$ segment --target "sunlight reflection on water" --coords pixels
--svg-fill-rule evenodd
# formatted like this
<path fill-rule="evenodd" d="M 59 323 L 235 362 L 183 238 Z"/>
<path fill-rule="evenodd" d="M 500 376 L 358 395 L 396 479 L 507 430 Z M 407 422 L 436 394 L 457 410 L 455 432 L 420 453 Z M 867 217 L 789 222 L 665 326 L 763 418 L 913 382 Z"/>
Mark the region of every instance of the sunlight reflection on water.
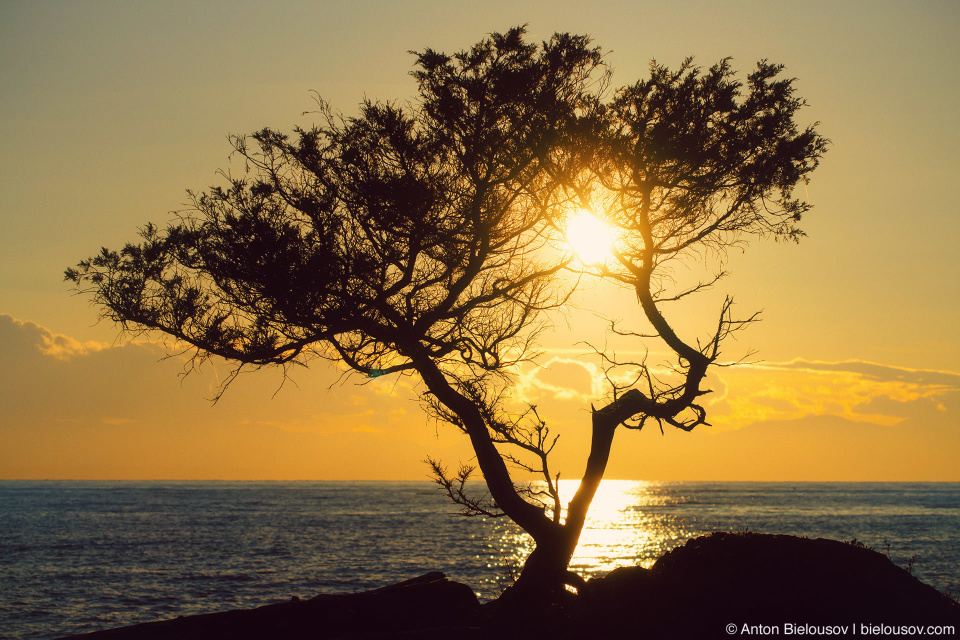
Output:
<path fill-rule="evenodd" d="M 662 483 L 624 480 L 604 480 L 599 488 L 592 504 L 576 551 L 570 565 L 572 570 L 587 578 L 602 575 L 619 566 L 641 565 L 649 568 L 658 557 L 687 540 L 692 534 L 682 520 L 667 513 L 655 513 L 650 511 L 688 502 L 686 497 L 675 493 L 665 494 L 658 490 Z M 519 566 L 533 548 L 533 543 L 529 536 L 512 526 L 508 525 L 497 528 L 493 544 L 503 549 L 514 565 Z M 568 504 L 579 485 L 579 481 L 560 481 L 561 500 L 564 505 Z"/>
<path fill-rule="evenodd" d="M 570 568 L 587 579 L 600 576 L 618 567 L 638 565 L 650 568 L 660 556 L 695 537 L 717 531 L 747 531 L 788 534 L 848 541 L 855 538 L 890 556 L 897 565 L 911 564 L 915 576 L 942 589 L 957 591 L 960 574 L 960 485 L 953 483 L 699 483 L 604 480 L 593 502 Z M 488 539 L 491 548 L 502 549 L 501 572 L 517 571 L 534 547 L 531 539 L 510 522 L 498 521 Z M 561 501 L 566 505 L 578 487 L 578 480 L 560 482 Z M 922 558 L 914 564 L 910 558 Z"/>

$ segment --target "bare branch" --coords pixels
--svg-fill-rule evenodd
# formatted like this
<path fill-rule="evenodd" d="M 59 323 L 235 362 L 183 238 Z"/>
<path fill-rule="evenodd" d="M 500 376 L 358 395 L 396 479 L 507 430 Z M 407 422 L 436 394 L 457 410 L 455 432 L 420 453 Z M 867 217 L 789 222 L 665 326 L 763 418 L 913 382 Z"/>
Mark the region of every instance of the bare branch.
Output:
<path fill-rule="evenodd" d="M 503 517 L 508 514 L 497 508 L 495 503 L 486 494 L 476 497 L 469 495 L 464 488 L 475 468 L 468 465 L 461 465 L 456 475 L 451 477 L 445 468 L 437 461 L 429 457 L 423 461 L 429 465 L 435 482 L 451 501 L 461 506 L 460 515 L 466 517 L 475 517 L 479 516 L 495 518 Z"/>

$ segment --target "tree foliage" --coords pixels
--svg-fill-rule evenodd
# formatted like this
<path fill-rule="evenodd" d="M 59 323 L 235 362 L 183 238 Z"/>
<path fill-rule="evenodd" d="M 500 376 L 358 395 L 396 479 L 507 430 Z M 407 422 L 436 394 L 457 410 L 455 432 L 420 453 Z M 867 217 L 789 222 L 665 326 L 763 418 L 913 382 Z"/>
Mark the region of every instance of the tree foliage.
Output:
<path fill-rule="evenodd" d="M 524 29 L 514 28 L 451 56 L 428 49 L 416 54 L 417 101 L 409 105 L 366 101 L 356 117 L 344 118 L 320 102 L 320 124 L 288 135 L 269 129 L 231 139 L 246 168 L 240 177 L 225 173 L 225 184 L 191 196 L 193 208 L 164 230 L 148 224 L 140 241 L 82 262 L 65 275 L 101 307 L 105 316 L 131 330 L 157 330 L 193 347 L 198 357 L 220 356 L 240 366 L 304 364 L 316 357 L 339 361 L 355 371 L 373 377 L 404 372 L 420 378 L 427 408 L 468 435 L 492 499 L 470 498 L 465 490 L 470 466 L 451 477 L 439 462 L 430 461 L 438 482 L 466 514 L 507 515 L 531 535 L 537 543 L 520 583 L 552 588 L 577 579 L 565 573 L 619 425 L 641 428 L 649 419 L 688 430 L 706 422 L 706 412 L 698 403 L 708 366 L 718 363 L 722 339 L 751 321 L 733 319 L 730 299 L 723 304 L 711 338 L 700 345 L 682 340 L 662 313 L 661 304 L 703 289 L 672 292 L 664 275 L 674 260 L 696 260 L 708 249 L 719 253 L 752 234 L 798 239 L 800 217 L 810 206 L 792 195 L 815 167 L 827 144 L 812 126 L 799 131 L 793 117 L 803 105 L 779 67 L 762 61 L 742 85 L 726 59 L 705 72 L 687 59 L 676 72 L 654 63 L 649 78 L 607 94 L 609 75 L 599 50 L 586 37 L 559 34 L 538 46 L 524 42 Z M 659 380 L 644 363 L 623 362 L 601 350 L 611 373 L 608 403 L 592 412 L 592 444 L 580 489 L 564 510 L 548 456 L 556 441 L 534 407 L 516 416 L 504 408 L 514 364 L 534 356 L 538 336 L 586 277 L 608 280 L 633 289 L 652 335 L 618 332 L 643 340 L 657 336 L 677 355 L 674 375 Z M 610 262 L 585 268 L 558 245 L 570 210 L 589 206 L 616 229 L 618 239 Z M 513 482 L 509 467 L 541 476 L 543 483 L 533 488 Z M 617 368 L 634 372 L 632 383 L 614 382 Z M 579 270 L 581 279 L 561 277 Z"/>
<path fill-rule="evenodd" d="M 365 373 L 385 373 L 412 367 L 413 356 L 495 370 L 539 311 L 557 306 L 557 293 L 549 277 L 565 265 L 538 263 L 535 249 L 546 242 L 534 199 L 547 187 L 541 167 L 578 108 L 577 99 L 600 56 L 583 38 L 559 36 L 541 49 L 523 43 L 518 29 L 452 57 L 427 50 L 418 56 L 421 104 L 410 108 L 384 103 L 364 103 L 360 116 L 343 120 L 322 105 L 326 123 L 290 136 L 267 129 L 231 141 L 247 163 L 247 173 L 191 197 L 195 210 L 164 231 L 148 225 L 141 241 L 82 263 L 67 276 L 75 281 L 89 280 L 108 317 L 127 326 L 159 329 L 208 353 L 251 365 L 282 364 L 315 355 L 336 358 Z"/>
<path fill-rule="evenodd" d="M 797 241 L 803 234 L 798 223 L 811 205 L 793 197 L 793 188 L 815 169 L 827 144 L 812 125 L 800 132 L 793 118 L 805 101 L 794 96 L 793 80 L 777 78 L 783 66 L 760 62 L 743 87 L 726 59 L 704 72 L 687 59 L 676 72 L 652 62 L 649 78 L 618 90 L 610 103 L 599 108 L 602 143 L 591 147 L 590 170 L 581 176 L 581 192 L 591 187 L 597 196 L 594 205 L 618 231 L 613 263 L 602 268 L 602 276 L 634 289 L 644 315 L 659 338 L 676 354 L 680 385 L 659 384 L 644 363 L 621 363 L 601 352 L 612 367 L 627 365 L 640 373 L 624 390 L 633 389 L 629 404 L 641 427 L 646 419 L 653 418 L 687 430 L 705 422 L 705 410 L 695 402 L 708 366 L 718 361 L 721 343 L 728 335 L 749 323 L 756 316 L 734 319 L 730 298 L 722 305 L 714 333 L 701 345 L 683 341 L 661 312 L 662 303 L 682 298 L 715 283 L 723 274 L 686 290 L 676 291 L 667 280 L 673 261 L 698 260 L 710 249 L 722 255 L 729 248 L 753 234 Z M 645 381 L 646 397 L 633 385 Z"/>

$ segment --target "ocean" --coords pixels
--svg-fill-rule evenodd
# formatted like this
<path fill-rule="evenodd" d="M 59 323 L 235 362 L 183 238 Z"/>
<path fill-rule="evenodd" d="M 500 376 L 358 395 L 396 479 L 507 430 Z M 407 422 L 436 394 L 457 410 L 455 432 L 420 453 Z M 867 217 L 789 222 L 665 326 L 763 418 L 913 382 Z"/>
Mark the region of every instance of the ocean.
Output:
<path fill-rule="evenodd" d="M 380 587 L 436 570 L 473 587 L 483 601 L 498 596 L 530 547 L 530 541 L 505 519 L 463 519 L 430 482 L 160 482 L 0 481 L 0 638 L 45 639 L 179 616 L 258 606 L 321 593 L 352 592 Z M 960 483 L 794 483 L 642 482 L 604 480 L 571 567 L 586 577 L 601 575 L 620 565 L 651 565 L 658 556 L 696 536 L 719 530 L 788 534 L 858 541 L 888 555 L 924 581 L 945 592 L 960 593 Z M 565 493 L 575 489 L 575 483 L 562 486 Z"/>

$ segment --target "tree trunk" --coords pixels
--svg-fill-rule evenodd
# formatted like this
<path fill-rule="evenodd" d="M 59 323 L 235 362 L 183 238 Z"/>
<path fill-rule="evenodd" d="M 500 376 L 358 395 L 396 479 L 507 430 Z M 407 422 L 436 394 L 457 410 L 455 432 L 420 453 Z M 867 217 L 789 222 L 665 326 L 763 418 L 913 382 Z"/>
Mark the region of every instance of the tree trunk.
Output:
<path fill-rule="evenodd" d="M 571 536 L 568 531 L 560 528 L 555 540 L 539 541 L 534 550 L 525 561 L 518 580 L 500 597 L 506 601 L 518 602 L 522 605 L 547 604 L 555 603 L 565 595 L 567 584 L 579 588 L 583 582 L 581 578 L 568 570 L 568 565 L 576 547 L 579 535 Z"/>
<path fill-rule="evenodd" d="M 476 405 L 453 388 L 443 373 L 430 358 L 420 355 L 411 356 L 423 380 L 434 396 L 462 420 L 463 428 L 470 439 L 479 465 L 491 495 L 499 508 L 513 521 L 537 540 L 549 539 L 558 526 L 547 518 L 539 508 L 523 499 L 517 492 L 503 458 L 493 442 L 485 422 Z"/>
<path fill-rule="evenodd" d="M 538 594 L 545 596 L 555 595 L 569 585 L 579 589 L 584 583 L 582 578 L 567 569 L 578 544 L 589 507 L 602 480 L 609 457 L 616 428 L 619 424 L 616 401 L 603 409 L 593 411 L 591 450 L 580 486 L 569 504 L 564 524 L 555 528 L 547 538 L 535 539 L 536 547 L 526 561 L 515 586 L 518 595 L 529 597 Z"/>
<path fill-rule="evenodd" d="M 601 409 L 593 409 L 591 449 L 580 485 L 568 506 L 564 524 L 558 524 L 545 517 L 542 510 L 522 498 L 516 491 L 503 459 L 493 443 L 486 425 L 476 406 L 453 388 L 438 367 L 426 357 L 417 360 L 418 370 L 431 392 L 444 404 L 459 416 L 472 444 L 491 495 L 502 510 L 534 539 L 536 547 L 525 562 L 517 582 L 503 595 L 512 600 L 550 602 L 565 594 L 567 584 L 579 589 L 585 582 L 567 568 L 578 544 L 590 505 L 602 480 L 607 465 L 616 428 L 636 410 L 634 395 L 643 396 L 634 390 L 629 391 Z"/>

